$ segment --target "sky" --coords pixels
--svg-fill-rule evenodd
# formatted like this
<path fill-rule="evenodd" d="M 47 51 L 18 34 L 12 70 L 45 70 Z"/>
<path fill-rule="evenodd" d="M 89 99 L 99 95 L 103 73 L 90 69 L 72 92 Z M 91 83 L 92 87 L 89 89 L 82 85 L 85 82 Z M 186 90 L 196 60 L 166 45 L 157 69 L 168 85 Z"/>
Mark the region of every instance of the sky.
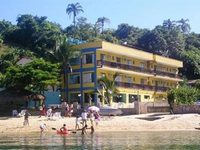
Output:
<path fill-rule="evenodd" d="M 70 18 L 66 13 L 66 9 L 68 4 L 79 2 L 83 8 L 84 13 L 80 13 L 78 17 L 86 17 L 88 20 L 88 22 L 94 24 L 99 17 L 105 17 L 110 19 L 110 23 L 104 26 L 107 28 L 112 28 L 116 29 L 119 24 L 123 23 L 127 23 L 136 27 L 143 28 L 153 29 L 157 25 L 162 25 L 163 21 L 169 19 L 178 21 L 182 18 L 189 19 L 189 23 L 193 32 L 200 33 L 200 0 L 1 0 L 0 7 L 0 20 L 6 19 L 4 20 L 10 21 L 14 24 L 16 24 L 16 20 L 18 16 L 24 14 L 28 14 L 40 16 L 47 16 L 49 21 L 55 22 L 59 24 L 64 28 L 71 24 L 72 24 L 72 17 Z"/>

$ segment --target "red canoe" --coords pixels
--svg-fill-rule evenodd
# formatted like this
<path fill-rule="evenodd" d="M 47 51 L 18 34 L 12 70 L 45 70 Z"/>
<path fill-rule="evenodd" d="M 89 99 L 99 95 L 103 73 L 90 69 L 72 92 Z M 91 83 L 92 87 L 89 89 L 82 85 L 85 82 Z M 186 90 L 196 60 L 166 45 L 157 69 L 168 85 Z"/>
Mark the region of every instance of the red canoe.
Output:
<path fill-rule="evenodd" d="M 63 131 L 57 130 L 57 134 L 64 135 L 66 135 L 70 133 L 67 131 Z"/>

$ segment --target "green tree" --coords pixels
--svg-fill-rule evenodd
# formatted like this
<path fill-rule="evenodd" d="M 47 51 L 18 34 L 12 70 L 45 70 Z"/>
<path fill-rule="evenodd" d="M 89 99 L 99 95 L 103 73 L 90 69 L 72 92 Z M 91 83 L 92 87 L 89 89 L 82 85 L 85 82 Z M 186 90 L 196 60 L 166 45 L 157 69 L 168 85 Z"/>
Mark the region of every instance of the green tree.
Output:
<path fill-rule="evenodd" d="M 163 22 L 163 27 L 169 30 L 170 30 L 176 27 L 176 21 L 172 21 L 169 19 L 165 20 Z"/>
<path fill-rule="evenodd" d="M 175 103 L 176 104 L 192 104 L 197 100 L 199 93 L 198 93 L 199 91 L 195 88 L 190 87 L 186 85 L 182 85 L 184 86 L 180 86 L 179 88 L 172 89 L 169 91 L 168 92 L 168 102 L 171 104 Z"/>
<path fill-rule="evenodd" d="M 176 22 L 179 24 L 178 26 L 181 30 L 183 33 L 189 33 L 191 28 L 189 24 L 190 23 L 186 23 L 190 21 L 187 19 L 183 19 L 183 18 L 180 20 Z"/>
<path fill-rule="evenodd" d="M 16 26 L 11 24 L 11 22 L 3 20 L 1 21 L 0 22 L 0 35 L 3 37 L 0 39 L 5 40 L 6 40 L 9 35 L 16 29 Z"/>
<path fill-rule="evenodd" d="M 68 76 L 67 78 L 68 73 L 72 72 L 71 63 L 73 63 L 73 60 L 79 60 L 80 56 L 80 50 L 73 45 L 71 45 L 65 40 L 67 39 L 64 39 L 59 48 L 54 50 L 55 51 L 51 51 L 51 53 L 48 53 L 50 57 L 50 59 L 60 63 L 61 65 L 61 69 L 60 67 L 62 74 L 63 72 L 63 79 L 64 85 L 63 89 L 69 88 L 66 86 L 68 82 Z"/>
<path fill-rule="evenodd" d="M 68 37 L 68 39 L 70 38 L 74 40 L 79 40 L 79 42 L 91 41 L 89 40 L 95 36 L 95 35 L 92 24 L 91 24 L 87 22 L 87 18 L 81 17 L 77 19 L 77 25 L 75 26 L 72 25 L 67 27 L 64 31 L 65 32 L 67 37 Z"/>
<path fill-rule="evenodd" d="M 139 38 L 138 42 L 140 46 L 150 52 L 156 53 L 165 56 L 175 58 L 180 58 L 180 55 L 182 51 L 183 51 L 185 47 L 184 42 L 184 36 L 177 27 L 175 27 L 172 29 L 167 29 L 166 27 L 160 26 L 156 26 L 153 30 L 148 32 L 145 34 L 140 38 Z"/>
<path fill-rule="evenodd" d="M 185 49 L 188 50 L 195 48 L 196 48 L 200 49 L 200 34 L 192 33 L 188 34 L 186 34 L 185 37 Z"/>
<path fill-rule="evenodd" d="M 1 35 L 0 36 L 0 47 L 2 47 L 3 43 L 3 39 Z"/>
<path fill-rule="evenodd" d="M 13 65 L 17 65 L 16 64 L 21 58 L 26 57 L 30 57 L 28 58 L 32 57 L 33 59 L 34 55 L 31 51 L 23 49 L 17 48 L 12 48 L 14 47 L 10 48 L 4 53 L 0 56 L 0 72 L 5 73 L 6 69 L 11 66 Z"/>
<path fill-rule="evenodd" d="M 118 25 L 118 27 L 116 31 L 115 32 L 115 36 L 119 39 L 127 39 L 131 32 L 132 28 L 132 27 L 127 24 L 123 24 L 125 23 Z"/>
<path fill-rule="evenodd" d="M 27 64 L 23 65 L 13 65 L 7 68 L 3 78 L 2 77 L 3 81 L 1 83 L 3 87 L 9 88 L 12 87 L 16 88 L 20 90 L 25 89 L 29 89 L 33 91 L 38 93 L 42 93 L 48 85 L 55 86 L 53 85 L 58 85 L 58 64 L 53 64 L 43 60 L 44 59 L 34 59 L 33 61 Z"/>
<path fill-rule="evenodd" d="M 114 74 L 112 79 L 110 79 L 106 76 L 103 77 L 99 79 L 98 80 L 99 85 L 102 86 L 105 91 L 105 99 L 109 105 L 111 104 L 113 96 L 116 96 L 117 95 L 119 91 L 117 89 L 116 83 L 116 79 L 119 75 L 119 73 L 116 73 Z M 102 93 L 99 94 L 103 95 Z"/>
<path fill-rule="evenodd" d="M 148 30 L 146 29 L 142 29 L 122 23 L 123 24 L 118 25 L 118 27 L 114 34 L 112 35 L 116 36 L 119 41 L 120 44 L 125 45 L 132 47 L 136 47 L 141 48 L 141 47 L 138 43 L 138 39 L 142 37 L 147 31 L 148 33 Z"/>
<path fill-rule="evenodd" d="M 20 15 L 17 19 L 17 26 L 15 30 L 7 36 L 6 40 L 11 43 L 17 44 L 19 46 L 29 49 L 34 52 L 38 54 L 41 57 L 45 57 L 45 51 L 47 51 L 53 49 L 57 46 L 58 42 L 62 36 L 62 31 L 60 26 L 47 20 L 47 17 L 40 17 L 29 15 Z"/>
<path fill-rule="evenodd" d="M 183 51 L 182 54 L 182 59 L 184 62 L 184 66 L 182 70 L 183 74 L 187 76 L 190 80 L 191 79 L 199 78 L 200 74 L 200 49 L 194 48 L 191 49 L 186 51 Z"/>
<path fill-rule="evenodd" d="M 101 33 L 103 34 L 104 28 L 105 23 L 110 23 L 110 20 L 108 18 L 104 17 L 101 17 L 97 19 L 97 23 L 101 26 L 101 31 L 102 29 Z"/>
<path fill-rule="evenodd" d="M 114 30 L 108 29 L 109 30 L 105 30 L 104 33 L 104 34 L 99 35 L 99 39 L 107 41 L 113 43 L 118 43 L 118 39 L 117 38 L 113 36 L 114 32 Z"/>
<path fill-rule="evenodd" d="M 28 85 L 28 88 L 37 93 L 39 92 L 40 93 L 44 92 L 47 88 L 49 86 L 51 86 L 53 90 L 56 87 L 54 86 L 59 86 L 59 78 L 58 80 L 59 74 L 59 64 L 53 63 L 51 63 L 42 59 L 34 59 L 33 61 L 24 66 L 24 71 L 23 71 L 31 81 L 30 82 Z"/>
<path fill-rule="evenodd" d="M 68 4 L 66 11 L 66 12 L 70 17 L 72 13 L 73 15 L 73 23 L 75 27 L 76 24 L 76 17 L 80 12 L 84 12 L 82 6 L 78 3 L 73 4 L 72 2 L 72 4 Z"/>

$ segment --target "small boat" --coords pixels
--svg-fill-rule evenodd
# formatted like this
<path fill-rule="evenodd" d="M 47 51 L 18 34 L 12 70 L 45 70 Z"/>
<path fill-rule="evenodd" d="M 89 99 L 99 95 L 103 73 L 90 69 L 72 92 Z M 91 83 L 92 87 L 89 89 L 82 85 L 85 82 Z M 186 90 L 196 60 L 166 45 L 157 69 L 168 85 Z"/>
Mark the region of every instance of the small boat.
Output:
<path fill-rule="evenodd" d="M 63 131 L 57 130 L 57 134 L 64 135 L 68 135 L 69 133 L 69 131 Z"/>

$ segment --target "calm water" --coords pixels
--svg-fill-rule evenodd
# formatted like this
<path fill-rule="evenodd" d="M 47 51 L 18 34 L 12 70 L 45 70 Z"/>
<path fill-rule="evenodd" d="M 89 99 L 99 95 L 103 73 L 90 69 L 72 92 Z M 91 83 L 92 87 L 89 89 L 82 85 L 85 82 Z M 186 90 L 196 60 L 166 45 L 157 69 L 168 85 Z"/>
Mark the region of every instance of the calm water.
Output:
<path fill-rule="evenodd" d="M 100 133 L 96 133 L 93 135 L 88 134 L 83 136 L 79 133 L 75 134 L 72 134 L 68 136 L 50 135 L 45 134 L 40 136 L 41 135 L 35 135 L 27 136 L 20 135 L 11 137 L 11 136 L 0 136 L 0 149 L 4 150 L 7 149 L 21 149 L 25 150 L 30 149 L 42 149 L 47 150 L 51 149 L 60 150 L 64 149 L 71 150 L 88 150 L 117 150 L 115 149 L 124 150 L 200 150 L 200 131 L 192 132 L 188 131 L 186 132 L 182 132 L 130 132 Z"/>

